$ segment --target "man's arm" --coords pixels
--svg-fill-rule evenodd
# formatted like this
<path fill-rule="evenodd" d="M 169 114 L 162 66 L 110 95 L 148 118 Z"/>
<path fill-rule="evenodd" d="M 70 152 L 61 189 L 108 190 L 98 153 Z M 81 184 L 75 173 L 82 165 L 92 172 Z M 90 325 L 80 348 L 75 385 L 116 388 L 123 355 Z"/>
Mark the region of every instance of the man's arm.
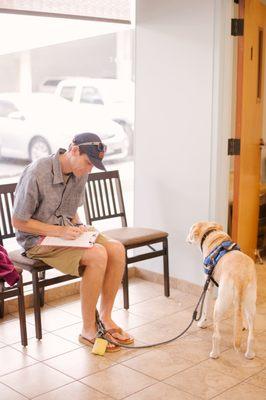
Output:
<path fill-rule="evenodd" d="M 37 220 L 31 218 L 26 221 L 18 219 L 13 216 L 12 221 L 12 225 L 17 229 L 24 232 L 45 236 L 61 237 L 68 240 L 75 239 L 80 235 L 83 231 L 82 227 L 66 226 L 60 226 L 47 224 Z"/>

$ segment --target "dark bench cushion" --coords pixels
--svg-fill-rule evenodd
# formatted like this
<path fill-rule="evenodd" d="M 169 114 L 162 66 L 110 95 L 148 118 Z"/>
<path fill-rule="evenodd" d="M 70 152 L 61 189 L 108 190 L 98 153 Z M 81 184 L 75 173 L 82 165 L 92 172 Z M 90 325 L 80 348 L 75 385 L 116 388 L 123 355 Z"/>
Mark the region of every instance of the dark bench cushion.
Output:
<path fill-rule="evenodd" d="M 136 245 L 158 239 L 162 239 L 168 236 L 168 233 L 158 230 L 147 228 L 122 227 L 124 228 L 120 228 L 104 231 L 103 233 L 113 239 L 120 241 L 124 246 L 131 245 Z"/>
<path fill-rule="evenodd" d="M 33 267 L 35 270 L 36 268 L 41 271 L 42 270 L 51 269 L 53 268 L 38 260 L 34 260 L 22 255 L 21 253 L 23 253 L 23 249 L 18 249 L 20 250 L 15 250 L 8 253 L 9 256 L 14 265 L 19 267 L 30 272 L 32 272 Z"/>

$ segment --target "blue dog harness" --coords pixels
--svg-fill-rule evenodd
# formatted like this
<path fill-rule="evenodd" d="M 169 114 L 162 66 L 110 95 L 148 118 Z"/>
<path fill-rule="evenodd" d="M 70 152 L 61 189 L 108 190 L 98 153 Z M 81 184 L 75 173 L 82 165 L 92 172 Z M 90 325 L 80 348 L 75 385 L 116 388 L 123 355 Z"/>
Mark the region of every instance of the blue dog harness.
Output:
<path fill-rule="evenodd" d="M 205 258 L 203 262 L 204 264 L 204 270 L 205 274 L 210 275 L 212 275 L 214 269 L 220 259 L 227 253 L 234 250 L 240 250 L 240 247 L 235 243 L 230 240 L 223 242 L 219 245 Z M 217 282 L 211 277 L 211 280 L 216 284 L 214 285 L 218 286 Z"/>

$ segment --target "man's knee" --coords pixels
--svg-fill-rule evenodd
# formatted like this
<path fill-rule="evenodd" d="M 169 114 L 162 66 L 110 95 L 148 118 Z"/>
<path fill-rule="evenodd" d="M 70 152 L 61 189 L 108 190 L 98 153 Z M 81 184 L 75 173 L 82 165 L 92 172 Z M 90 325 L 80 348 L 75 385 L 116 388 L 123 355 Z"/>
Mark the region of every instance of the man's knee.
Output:
<path fill-rule="evenodd" d="M 108 257 L 114 257 L 125 260 L 125 249 L 122 243 L 116 240 L 110 240 L 106 243 L 105 247 L 107 251 Z"/>
<path fill-rule="evenodd" d="M 84 266 L 97 266 L 97 267 L 105 270 L 106 268 L 108 255 L 106 250 L 103 246 L 99 244 L 95 244 L 92 249 L 91 247 L 85 251 L 81 261 Z"/>

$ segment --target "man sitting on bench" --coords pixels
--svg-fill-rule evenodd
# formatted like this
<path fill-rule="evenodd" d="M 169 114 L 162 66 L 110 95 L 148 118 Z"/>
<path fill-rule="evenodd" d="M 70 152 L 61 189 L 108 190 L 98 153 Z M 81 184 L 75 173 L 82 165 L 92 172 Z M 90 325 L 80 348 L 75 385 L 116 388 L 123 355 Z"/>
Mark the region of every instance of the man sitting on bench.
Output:
<path fill-rule="evenodd" d="M 90 133 L 83 133 L 75 136 L 68 150 L 61 149 L 54 155 L 37 160 L 26 167 L 16 188 L 12 223 L 17 230 L 16 235 L 18 243 L 25 249 L 27 257 L 40 260 L 64 273 L 82 277 L 80 288 L 83 325 L 79 340 L 87 345 L 92 345 L 96 335 L 95 309 L 99 295 L 101 294 L 100 317 L 106 328 L 109 332 L 110 338 L 121 344 L 128 344 L 133 343 L 133 339 L 112 320 L 111 315 L 114 302 L 124 272 L 125 262 L 125 253 L 123 245 L 119 242 L 109 238 L 100 233 L 93 247 L 87 249 L 75 247 L 56 247 L 39 245 L 41 236 L 52 236 L 67 239 L 75 239 L 88 228 L 81 224 L 77 214 L 78 207 L 82 205 L 87 177 L 94 166 L 102 170 L 106 170 L 102 162 L 106 148 L 97 135 Z M 118 351 L 120 347 L 108 343 L 107 352 Z"/>

